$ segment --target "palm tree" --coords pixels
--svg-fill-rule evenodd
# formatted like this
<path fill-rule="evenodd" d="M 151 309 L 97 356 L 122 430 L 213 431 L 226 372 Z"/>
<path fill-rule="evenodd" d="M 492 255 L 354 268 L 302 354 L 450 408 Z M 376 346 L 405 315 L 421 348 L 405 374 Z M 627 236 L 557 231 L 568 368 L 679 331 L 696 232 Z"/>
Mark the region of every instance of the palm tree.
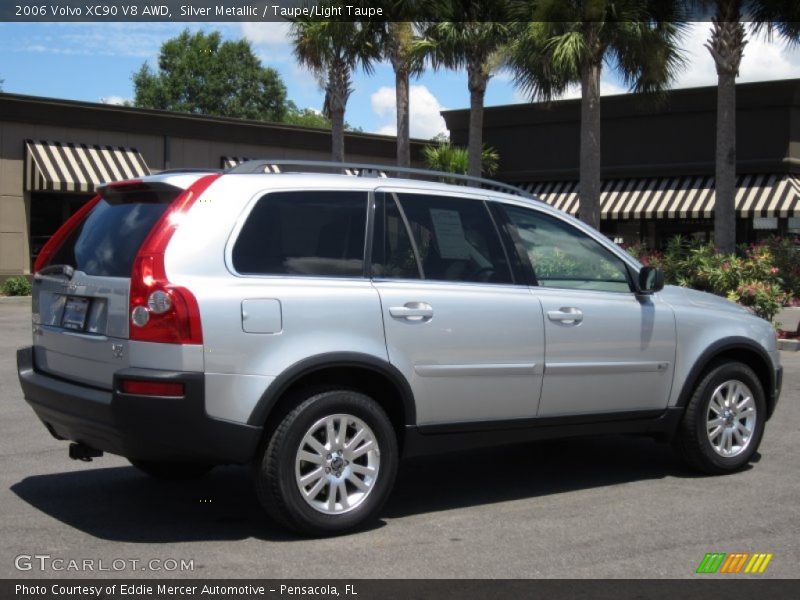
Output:
<path fill-rule="evenodd" d="M 344 115 L 347 102 L 352 92 L 352 72 L 359 67 L 370 73 L 373 61 L 379 60 L 379 47 L 375 38 L 375 29 L 363 23 L 332 20 L 317 21 L 301 18 L 291 24 L 291 34 L 295 55 L 299 62 L 308 67 L 324 82 L 325 98 L 323 112 L 332 122 L 332 160 L 336 162 L 344 162 Z"/>
<path fill-rule="evenodd" d="M 410 167 L 410 77 L 420 74 L 424 68 L 424 59 L 415 46 L 415 39 L 414 24 L 409 21 L 390 21 L 383 23 L 380 29 L 380 38 L 383 57 L 389 60 L 394 70 L 396 83 L 397 135 L 397 165 L 401 167 Z"/>
<path fill-rule="evenodd" d="M 600 225 L 600 193 L 601 139 L 600 82 L 603 64 L 612 64 L 633 92 L 659 92 L 672 80 L 677 69 L 682 64 L 677 45 L 684 25 L 678 12 L 678 3 L 658 3 L 645 0 L 600 0 L 592 2 L 577 0 L 539 0 L 532 8 L 531 21 L 520 25 L 507 54 L 507 65 L 514 71 L 515 84 L 535 99 L 549 100 L 564 93 L 570 84 L 581 84 L 580 177 L 580 219 L 597 229 Z M 650 4 L 661 6 L 658 13 Z"/>
<path fill-rule="evenodd" d="M 736 102 L 735 82 L 747 42 L 745 27 L 741 21 L 744 12 L 751 24 L 750 28 L 753 33 L 764 31 L 770 38 L 774 32 L 791 44 L 800 42 L 800 4 L 778 0 L 715 0 L 715 12 L 712 22 L 711 34 L 706 46 L 714 60 L 718 77 L 717 104 L 716 155 L 714 225 L 714 240 L 719 252 L 730 253 L 735 250 L 736 236 L 735 214 L 736 176 Z"/>
<path fill-rule="evenodd" d="M 467 149 L 452 145 L 449 140 L 427 145 L 423 148 L 422 153 L 427 167 L 431 169 L 449 173 L 467 174 L 469 162 Z M 499 166 L 499 153 L 494 147 L 484 147 L 482 151 L 482 174 L 489 177 L 495 174 Z"/>
<path fill-rule="evenodd" d="M 484 99 L 489 79 L 500 62 L 499 57 L 501 49 L 508 43 L 512 25 L 507 21 L 510 9 L 506 2 L 495 0 L 489 3 L 482 3 L 471 0 L 451 0 L 442 3 L 448 20 L 427 25 L 424 30 L 423 39 L 417 46 L 429 56 L 434 68 L 466 69 L 470 96 L 470 114 L 468 138 L 469 176 L 481 176 L 481 161 Z M 478 21 L 479 18 L 492 20 Z"/>

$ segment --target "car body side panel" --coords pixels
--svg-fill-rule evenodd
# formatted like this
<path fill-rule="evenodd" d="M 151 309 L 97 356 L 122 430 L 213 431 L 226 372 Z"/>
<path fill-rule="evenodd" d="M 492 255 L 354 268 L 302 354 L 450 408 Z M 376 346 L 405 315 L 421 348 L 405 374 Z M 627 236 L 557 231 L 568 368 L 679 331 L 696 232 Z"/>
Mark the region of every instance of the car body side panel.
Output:
<path fill-rule="evenodd" d="M 206 412 L 209 416 L 239 423 L 247 423 L 255 407 L 265 392 L 273 382 L 275 377 L 256 375 L 205 373 L 205 395 Z"/>
<path fill-rule="evenodd" d="M 278 190 L 334 188 L 367 190 L 387 183 L 356 178 L 280 175 L 270 176 L 244 175 L 219 178 L 203 195 L 175 233 L 166 255 L 167 272 L 172 282 L 191 289 L 199 302 L 204 332 L 203 369 L 212 381 L 206 408 L 215 416 L 244 422 L 251 405 L 257 401 L 256 381 L 267 383 L 285 369 L 309 356 L 329 352 L 361 352 L 388 361 L 379 297 L 368 280 L 312 278 L 236 276 L 226 264 L 226 251 L 250 205 L 265 192 Z M 669 406 L 676 406 L 683 381 L 706 348 L 715 341 L 734 334 L 748 337 L 771 352 L 775 344 L 763 322 L 741 311 L 719 311 L 692 304 L 668 289 L 656 296 L 675 309 L 678 347 L 674 367 L 674 384 L 669 395 Z M 245 333 L 242 321 L 242 301 L 250 299 L 280 302 L 281 331 L 267 333 Z M 485 193 L 494 200 L 524 206 L 532 205 L 575 225 L 602 243 L 636 270 L 638 263 L 597 233 L 542 204 L 501 194 Z M 222 382 L 237 374 L 251 378 L 240 386 L 241 395 L 232 400 L 229 392 L 225 398 Z M 132 350 L 132 366 L 152 366 L 158 355 Z M 162 355 L 165 368 L 179 368 L 186 357 Z M 464 415 L 440 415 L 436 419 L 464 420 Z M 420 182 L 392 183 L 419 190 Z M 431 381 L 442 380 L 442 373 L 434 373 Z M 432 190 L 449 186 L 431 185 Z"/>
<path fill-rule="evenodd" d="M 207 381 L 206 410 L 210 416 L 244 423 L 270 383 L 283 371 L 309 356 L 343 351 L 358 352 L 387 360 L 379 297 L 369 280 L 362 278 L 344 278 L 237 275 L 229 262 L 231 246 L 251 206 L 264 194 L 279 187 L 264 188 L 266 179 L 244 176 L 224 178 L 214 183 L 198 201 L 175 234 L 166 254 L 167 273 L 173 283 L 189 288 L 198 300 L 203 330 L 203 363 Z M 267 328 L 268 333 L 251 332 L 245 322 L 253 306 L 278 306 L 280 318 L 271 320 L 279 326 Z M 283 181 L 279 175 L 270 181 Z M 308 189 L 307 185 L 293 189 Z"/>
<path fill-rule="evenodd" d="M 777 342 L 772 328 L 765 321 L 750 314 L 723 299 L 693 291 L 667 286 L 659 295 L 675 309 L 677 332 L 679 342 L 675 368 L 675 381 L 669 401 L 670 406 L 678 405 L 685 382 L 696 365 L 704 356 L 709 348 L 715 345 L 724 344 L 726 340 L 744 339 L 763 349 L 763 353 L 771 359 L 773 370 L 778 368 Z"/>

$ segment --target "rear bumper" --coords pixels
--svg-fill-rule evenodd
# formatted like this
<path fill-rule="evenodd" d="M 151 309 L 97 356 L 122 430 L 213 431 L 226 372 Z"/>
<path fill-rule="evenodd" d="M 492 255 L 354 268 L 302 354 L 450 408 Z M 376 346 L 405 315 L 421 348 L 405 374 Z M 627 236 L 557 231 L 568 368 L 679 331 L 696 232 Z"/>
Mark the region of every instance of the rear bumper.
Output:
<path fill-rule="evenodd" d="M 205 413 L 204 374 L 133 368 L 119 370 L 115 375 L 112 392 L 70 382 L 38 372 L 35 368 L 32 347 L 26 347 L 17 351 L 18 376 L 25 398 L 54 437 L 80 442 L 97 449 L 134 459 L 151 460 L 208 462 L 220 464 L 248 462 L 253 459 L 263 428 L 215 419 Z M 184 383 L 185 394 L 180 397 L 155 397 L 122 393 L 118 384 L 121 378 L 156 380 Z"/>

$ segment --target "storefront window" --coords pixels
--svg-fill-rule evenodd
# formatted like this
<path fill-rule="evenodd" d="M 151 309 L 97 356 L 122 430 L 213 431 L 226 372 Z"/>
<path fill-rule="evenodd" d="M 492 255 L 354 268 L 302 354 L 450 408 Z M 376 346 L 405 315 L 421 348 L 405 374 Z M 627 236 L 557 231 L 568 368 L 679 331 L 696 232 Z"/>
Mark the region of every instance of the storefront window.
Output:
<path fill-rule="evenodd" d="M 58 228 L 87 201 L 93 196 L 89 194 L 35 192 L 31 194 L 30 217 L 30 238 L 31 264 L 33 264 L 41 249 Z"/>

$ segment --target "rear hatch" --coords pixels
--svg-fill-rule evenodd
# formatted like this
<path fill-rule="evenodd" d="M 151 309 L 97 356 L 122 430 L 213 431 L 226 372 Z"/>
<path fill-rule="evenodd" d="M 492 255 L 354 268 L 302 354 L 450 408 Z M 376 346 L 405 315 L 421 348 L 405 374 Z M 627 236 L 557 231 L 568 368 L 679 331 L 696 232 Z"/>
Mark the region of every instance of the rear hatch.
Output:
<path fill-rule="evenodd" d="M 169 205 L 184 190 L 162 182 L 123 182 L 101 188 L 100 196 L 91 201 L 58 231 L 37 262 L 33 288 L 34 357 L 37 369 L 55 376 L 111 390 L 114 372 L 129 365 L 129 301 L 132 267 L 140 246 Z"/>

